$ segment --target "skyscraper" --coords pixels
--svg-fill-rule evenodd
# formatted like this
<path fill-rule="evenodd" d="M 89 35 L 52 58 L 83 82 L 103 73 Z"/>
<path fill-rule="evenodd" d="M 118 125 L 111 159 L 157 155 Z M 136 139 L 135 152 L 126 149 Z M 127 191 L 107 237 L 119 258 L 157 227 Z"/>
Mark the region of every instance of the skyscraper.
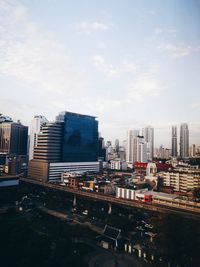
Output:
<path fill-rule="evenodd" d="M 56 121 L 51 123 L 50 122 L 43 125 L 40 133 L 37 138 L 37 144 L 34 148 L 34 153 L 33 160 L 30 160 L 29 165 L 29 176 L 30 178 L 42 181 L 53 181 L 61 179 L 61 174 L 67 170 L 70 171 L 99 171 L 99 162 L 97 162 L 98 154 L 98 121 L 96 121 L 95 117 L 74 113 L 68 112 L 62 112 L 56 117 Z"/>
<path fill-rule="evenodd" d="M 143 136 L 139 136 L 139 134 L 135 140 L 136 140 L 136 145 L 134 149 L 135 151 L 135 156 L 137 156 L 133 158 L 135 159 L 134 161 L 142 162 L 146 162 L 148 161 L 147 156 L 148 158 L 147 149 L 147 144 L 149 143 L 145 142 L 145 141 Z"/>
<path fill-rule="evenodd" d="M 64 122 L 63 134 L 62 155 L 62 162 L 88 162 L 97 161 L 98 155 L 98 122 L 95 117 L 91 116 L 85 115 L 69 112 L 61 112 L 56 118 L 56 122 Z"/>
<path fill-rule="evenodd" d="M 126 151 L 126 161 L 130 163 L 133 163 L 134 162 L 136 157 L 136 153 L 137 153 L 135 148 L 136 148 L 137 143 L 136 141 L 137 137 L 139 134 L 139 130 L 129 130 L 127 133 Z"/>
<path fill-rule="evenodd" d="M 173 157 L 177 157 L 177 126 L 172 126 L 172 133 L 171 148 L 171 156 Z"/>
<path fill-rule="evenodd" d="M 118 152 L 119 152 L 119 139 L 116 139 L 115 142 L 115 151 Z"/>
<path fill-rule="evenodd" d="M 41 131 L 41 126 L 48 122 L 46 118 L 45 117 L 40 115 L 36 115 L 31 122 L 30 131 L 30 135 L 29 152 L 29 160 L 33 159 L 33 155 L 34 147 L 35 147 L 37 143 L 37 139 L 38 135 Z"/>
<path fill-rule="evenodd" d="M 143 127 L 142 134 L 144 136 L 144 140 L 147 144 L 147 161 L 152 161 L 154 156 L 154 128 L 150 127 L 152 126 L 148 126 L 144 128 Z"/>
<path fill-rule="evenodd" d="M 186 123 L 182 123 L 180 127 L 180 157 L 182 158 L 189 157 L 189 133 L 188 124 Z"/>
<path fill-rule="evenodd" d="M 48 122 L 41 127 L 41 132 L 37 137 L 37 144 L 34 148 L 34 153 L 33 158 L 37 160 L 44 160 L 50 162 L 60 162 L 62 158 L 62 147 L 63 127 L 63 123 L 49 122 Z"/>
<path fill-rule="evenodd" d="M 23 125 L 19 122 L 16 123 L 12 121 L 9 117 L 4 116 L 0 116 L 0 153 L 2 154 L 17 155 L 27 155 L 27 149 L 28 131 L 28 127 Z"/>

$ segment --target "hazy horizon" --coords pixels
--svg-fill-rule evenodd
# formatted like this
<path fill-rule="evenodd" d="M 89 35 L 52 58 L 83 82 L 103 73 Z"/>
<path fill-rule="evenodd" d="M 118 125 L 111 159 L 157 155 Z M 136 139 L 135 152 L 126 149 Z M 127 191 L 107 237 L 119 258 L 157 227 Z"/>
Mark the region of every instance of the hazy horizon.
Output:
<path fill-rule="evenodd" d="M 56 115 L 64 110 L 96 116 L 99 122 L 99 130 L 104 139 L 113 141 L 117 138 L 121 141 L 125 139 L 127 130 L 141 128 L 150 125 L 155 128 L 155 146 L 159 147 L 162 143 L 164 147 L 171 148 L 171 125 L 177 125 L 178 131 L 181 123 L 185 122 L 189 124 L 190 138 L 190 144 L 200 145 L 200 124 L 199 120 L 200 104 L 199 90 L 200 80 L 199 70 L 200 66 L 200 1 L 169 1 L 165 2 L 160 0 L 146 1 L 131 1 L 111 0 L 93 1 L 81 0 L 77 1 L 51 0 L 42 1 L 14 0 L 0 0 L 0 77 L 1 85 L 0 112 L 11 117 L 15 120 L 20 119 L 24 125 L 29 125 L 34 115 L 44 115 L 50 120 L 54 120 Z"/>

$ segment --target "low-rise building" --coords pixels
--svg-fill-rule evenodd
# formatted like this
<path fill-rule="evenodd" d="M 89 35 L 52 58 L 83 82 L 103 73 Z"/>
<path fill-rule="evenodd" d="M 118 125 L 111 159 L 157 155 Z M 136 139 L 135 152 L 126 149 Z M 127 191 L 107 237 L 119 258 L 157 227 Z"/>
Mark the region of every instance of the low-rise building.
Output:
<path fill-rule="evenodd" d="M 164 172 L 160 172 L 159 175 L 163 180 L 163 184 L 166 186 L 170 186 L 174 188 L 175 191 L 186 192 L 200 187 L 200 169 L 188 168 L 177 168 L 175 169 L 170 171 Z"/>

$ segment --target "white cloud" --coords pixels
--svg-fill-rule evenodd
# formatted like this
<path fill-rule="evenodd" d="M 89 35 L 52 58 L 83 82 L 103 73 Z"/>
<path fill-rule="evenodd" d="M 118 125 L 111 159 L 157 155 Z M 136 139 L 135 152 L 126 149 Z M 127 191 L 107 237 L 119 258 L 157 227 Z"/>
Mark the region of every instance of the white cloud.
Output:
<path fill-rule="evenodd" d="M 116 67 L 111 64 L 107 64 L 105 61 L 104 57 L 100 55 L 96 55 L 92 57 L 92 59 L 93 63 L 98 70 L 104 73 L 105 73 L 106 76 L 111 78 L 113 77 L 117 77 L 119 75 L 119 71 L 117 67 Z"/>
<path fill-rule="evenodd" d="M 80 32 L 87 34 L 90 34 L 94 32 L 102 31 L 106 31 L 110 29 L 111 27 L 111 25 L 108 25 L 102 22 L 96 21 L 92 22 L 88 22 L 85 21 L 81 22 L 76 25 L 76 29 Z"/>
<path fill-rule="evenodd" d="M 127 95 L 127 101 L 130 102 L 131 100 L 135 100 L 136 102 L 140 102 L 144 100 L 145 98 L 158 96 L 163 89 L 164 88 L 161 84 L 159 80 L 151 73 L 145 73 L 147 74 L 142 74 L 134 81 L 130 84 Z"/>
<path fill-rule="evenodd" d="M 192 106 L 192 109 L 196 110 L 200 110 L 200 101 L 198 102 L 196 102 L 192 103 L 191 108 Z"/>
<path fill-rule="evenodd" d="M 94 65 L 100 72 L 104 73 L 107 77 L 112 78 L 118 77 L 126 73 L 130 73 L 137 74 L 135 73 L 139 70 L 140 66 L 139 64 L 129 60 L 126 60 L 126 59 L 119 63 L 118 65 L 108 64 L 105 59 L 102 55 L 96 55 L 92 57 L 92 61 Z"/>
<path fill-rule="evenodd" d="M 136 72 L 140 67 L 140 65 L 131 61 L 125 60 L 124 60 L 121 67 L 121 70 L 128 73 L 132 72 Z"/>
<path fill-rule="evenodd" d="M 106 49 L 107 47 L 105 43 L 106 42 L 100 42 L 97 44 L 98 48 L 102 49 Z"/>
<path fill-rule="evenodd" d="M 54 91 L 61 94 L 71 95 L 72 89 L 81 91 L 85 83 L 85 79 L 82 72 L 76 69 L 76 67 L 72 64 L 65 47 L 64 47 L 57 41 L 53 38 L 49 36 L 46 32 L 42 31 L 38 25 L 31 21 L 28 15 L 28 10 L 23 6 L 16 4 L 15 1 L 8 2 L 6 1 L 2 1 L 0 7 L 0 56 L 1 60 L 0 69 L 0 74 L 7 76 L 13 77 L 22 82 L 26 83 L 37 91 L 39 90 Z"/>
<path fill-rule="evenodd" d="M 200 50 L 200 46 L 188 46 L 181 44 L 177 45 L 173 44 L 163 44 L 158 47 L 161 51 L 165 51 L 169 52 L 172 56 L 172 57 L 177 58 L 184 57 L 196 52 L 199 52 Z"/>
<path fill-rule="evenodd" d="M 163 33 L 163 29 L 161 28 L 158 28 L 154 29 L 154 33 L 156 34 L 160 34 Z"/>
<path fill-rule="evenodd" d="M 174 29 L 170 29 L 158 27 L 154 29 L 154 33 L 157 35 L 164 34 L 164 33 L 172 37 L 176 37 L 177 32 L 178 31 Z"/>

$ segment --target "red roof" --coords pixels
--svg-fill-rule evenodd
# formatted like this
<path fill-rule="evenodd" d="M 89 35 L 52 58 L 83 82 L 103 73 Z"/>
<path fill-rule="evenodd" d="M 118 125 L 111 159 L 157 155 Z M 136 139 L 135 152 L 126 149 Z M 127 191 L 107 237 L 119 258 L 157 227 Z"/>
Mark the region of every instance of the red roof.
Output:
<path fill-rule="evenodd" d="M 157 168 L 157 170 L 168 170 L 171 166 L 171 165 L 164 163 L 155 163 Z M 133 167 L 136 168 L 145 169 L 147 168 L 147 164 L 149 163 L 138 162 L 134 162 Z"/>
<path fill-rule="evenodd" d="M 147 163 L 139 162 L 134 162 L 133 167 L 135 168 L 139 168 L 146 169 L 147 167 Z"/>

